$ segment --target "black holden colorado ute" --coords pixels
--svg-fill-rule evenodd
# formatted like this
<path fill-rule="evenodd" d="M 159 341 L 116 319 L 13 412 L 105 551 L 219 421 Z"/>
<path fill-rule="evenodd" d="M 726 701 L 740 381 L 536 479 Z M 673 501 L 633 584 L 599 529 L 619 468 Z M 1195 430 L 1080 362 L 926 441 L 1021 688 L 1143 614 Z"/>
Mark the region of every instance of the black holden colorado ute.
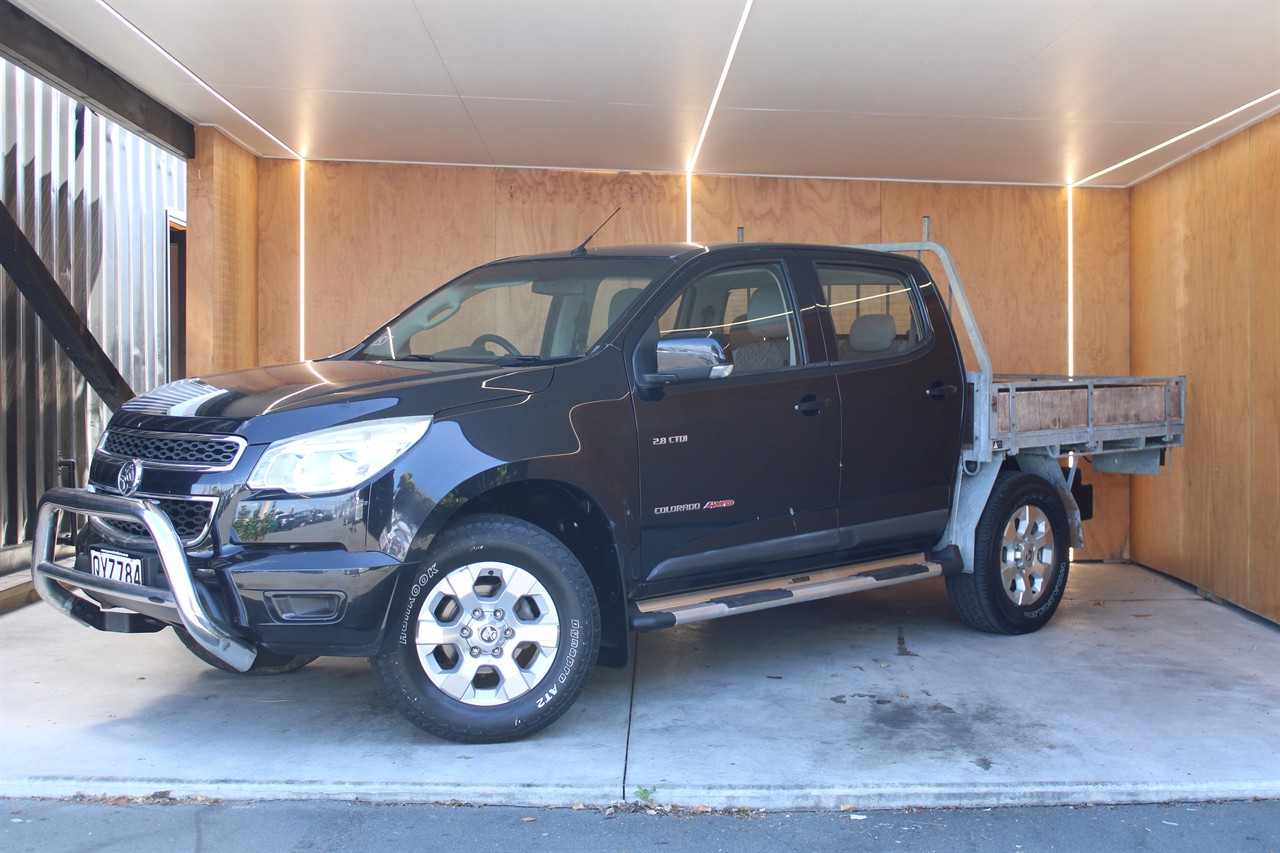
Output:
<path fill-rule="evenodd" d="M 897 252 L 801 245 L 656 245 L 584 250 L 491 262 L 441 286 L 347 352 L 326 359 L 176 381 L 129 401 L 113 416 L 93 457 L 85 489 L 53 488 L 41 502 L 32 572 L 41 597 L 82 623 L 107 631 L 151 632 L 170 627 L 198 658 L 228 672 L 283 674 L 323 655 L 368 656 L 388 698 L 409 720 L 440 737 L 467 742 L 507 741 L 540 730 L 561 715 L 580 693 L 594 664 L 625 665 L 629 633 L 942 575 L 960 618 L 980 630 L 1015 635 L 1046 625 L 1063 596 L 1072 544 L 1081 543 L 1074 458 L 1086 453 L 1120 471 L 1152 470 L 1182 438 L 1183 379 L 995 377 L 949 258 L 935 243 L 880 247 L 943 252 L 952 309 L 920 260 Z M 967 375 L 949 313 L 958 308 L 981 368 Z M 74 544 L 74 557 L 54 559 L 58 542 Z M 58 535 L 63 515 L 79 518 L 71 534 Z"/>

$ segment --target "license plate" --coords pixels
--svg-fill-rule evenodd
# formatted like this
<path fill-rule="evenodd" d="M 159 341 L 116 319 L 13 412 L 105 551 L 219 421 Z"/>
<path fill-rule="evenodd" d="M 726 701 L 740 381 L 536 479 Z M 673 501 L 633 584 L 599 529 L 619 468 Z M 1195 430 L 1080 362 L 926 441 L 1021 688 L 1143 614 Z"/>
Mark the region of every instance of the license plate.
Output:
<path fill-rule="evenodd" d="M 116 552 L 94 549 L 90 549 L 91 573 L 95 576 L 133 584 L 143 584 L 143 560 Z"/>

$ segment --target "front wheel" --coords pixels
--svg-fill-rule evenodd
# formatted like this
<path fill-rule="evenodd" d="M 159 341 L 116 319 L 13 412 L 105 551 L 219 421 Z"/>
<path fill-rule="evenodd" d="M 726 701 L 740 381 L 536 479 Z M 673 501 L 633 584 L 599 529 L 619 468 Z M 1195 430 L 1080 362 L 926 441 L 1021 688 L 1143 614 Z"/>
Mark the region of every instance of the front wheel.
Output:
<path fill-rule="evenodd" d="M 489 743 L 518 739 L 546 727 L 565 712 L 585 686 L 599 647 L 599 611 L 592 584 L 577 559 L 559 540 L 532 524 L 503 515 L 470 515 L 437 536 L 429 556 L 398 604 L 392 628 L 399 633 L 396 649 L 371 661 L 387 699 L 414 724 L 443 739 L 466 743 Z"/>
<path fill-rule="evenodd" d="M 1062 600 L 1069 571 L 1069 539 L 1066 513 L 1057 492 L 1042 478 L 1028 473 L 1004 472 L 999 475 L 975 531 L 974 572 L 947 576 L 947 590 L 954 609 L 964 622 L 975 629 L 997 634 L 1022 634 L 1036 631 L 1048 623 Z"/>

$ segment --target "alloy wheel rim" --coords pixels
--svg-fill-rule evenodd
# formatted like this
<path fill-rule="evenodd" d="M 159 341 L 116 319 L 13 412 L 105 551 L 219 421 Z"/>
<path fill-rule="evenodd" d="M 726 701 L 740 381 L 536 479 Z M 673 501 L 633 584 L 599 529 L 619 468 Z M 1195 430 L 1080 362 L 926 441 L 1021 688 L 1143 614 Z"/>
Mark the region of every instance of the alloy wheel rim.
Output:
<path fill-rule="evenodd" d="M 431 590 L 419 614 L 415 632 L 416 653 L 429 680 L 447 696 L 469 705 L 492 706 L 509 703 L 532 690 L 550 671 L 558 649 L 561 633 L 559 615 L 547 588 L 527 570 L 508 563 L 487 561 L 468 564 L 452 570 Z"/>
<path fill-rule="evenodd" d="M 1025 503 L 1015 511 L 1005 526 L 1000 547 L 1000 570 L 1003 588 L 1010 601 L 1016 606 L 1027 607 L 1036 604 L 1046 593 L 1048 580 L 1054 564 L 1054 546 L 1052 530 L 1047 516 L 1041 508 Z"/>

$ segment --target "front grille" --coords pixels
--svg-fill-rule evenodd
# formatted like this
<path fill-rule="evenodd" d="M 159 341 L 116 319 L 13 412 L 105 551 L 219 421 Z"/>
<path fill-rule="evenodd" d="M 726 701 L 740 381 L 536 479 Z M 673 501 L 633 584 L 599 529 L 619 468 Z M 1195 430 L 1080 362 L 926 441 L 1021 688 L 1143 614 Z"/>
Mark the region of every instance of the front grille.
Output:
<path fill-rule="evenodd" d="M 112 429 L 105 434 L 100 448 L 106 454 L 125 459 L 137 459 L 146 464 L 195 469 L 208 471 L 227 470 L 234 467 L 244 447 L 244 440 L 237 437 L 225 437 L 176 433 L 162 433 L 120 429 Z"/>
<path fill-rule="evenodd" d="M 180 540 L 186 545 L 194 544 L 202 538 L 209 525 L 214 504 L 210 501 L 183 499 L 147 498 L 158 505 L 161 510 L 168 516 Z M 116 519 L 95 518 L 95 520 L 117 534 L 132 537 L 150 537 L 147 528 L 141 523 Z"/>

